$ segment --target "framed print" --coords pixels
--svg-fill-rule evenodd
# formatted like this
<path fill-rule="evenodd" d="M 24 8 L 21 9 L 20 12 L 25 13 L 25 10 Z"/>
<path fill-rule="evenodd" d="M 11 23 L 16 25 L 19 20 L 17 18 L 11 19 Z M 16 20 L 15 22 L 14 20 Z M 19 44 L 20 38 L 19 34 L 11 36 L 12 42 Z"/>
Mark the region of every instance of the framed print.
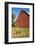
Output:
<path fill-rule="evenodd" d="M 15 2 L 5 2 L 5 44 L 11 44 L 24 43 L 30 43 L 34 42 L 34 4 L 32 3 L 27 3 Z"/>

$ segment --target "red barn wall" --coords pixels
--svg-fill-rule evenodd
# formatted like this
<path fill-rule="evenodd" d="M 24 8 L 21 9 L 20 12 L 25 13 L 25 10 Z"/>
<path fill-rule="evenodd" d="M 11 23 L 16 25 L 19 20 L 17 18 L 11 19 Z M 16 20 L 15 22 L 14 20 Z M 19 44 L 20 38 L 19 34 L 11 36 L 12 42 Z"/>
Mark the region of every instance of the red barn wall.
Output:
<path fill-rule="evenodd" d="M 22 12 L 21 13 L 20 12 L 16 22 L 16 26 L 21 28 L 22 27 L 29 27 L 29 17 L 26 13 Z"/>

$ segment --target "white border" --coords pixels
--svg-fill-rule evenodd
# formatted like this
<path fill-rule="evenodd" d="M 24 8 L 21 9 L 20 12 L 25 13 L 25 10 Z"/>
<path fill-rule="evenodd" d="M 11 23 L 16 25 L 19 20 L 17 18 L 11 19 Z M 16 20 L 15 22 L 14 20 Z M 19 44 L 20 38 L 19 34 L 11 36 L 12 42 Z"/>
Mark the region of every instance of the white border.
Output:
<path fill-rule="evenodd" d="M 8 7 L 9 12 L 8 10 L 9 19 L 8 17 L 9 21 L 9 25 L 8 23 L 9 30 L 8 35 L 8 41 L 11 42 L 15 42 L 26 41 L 32 41 L 33 39 L 32 40 L 33 36 L 32 38 L 33 34 L 32 36 L 33 32 L 33 24 L 32 20 L 33 14 L 33 10 L 31 9 L 33 9 L 32 5 L 20 5 L 16 4 L 18 5 L 14 4 L 9 4 Z M 29 12 L 30 16 L 30 28 L 29 26 L 30 30 L 29 29 L 30 32 L 30 37 L 28 38 L 11 38 L 11 30 L 12 32 L 11 27 L 11 23 L 12 15 L 11 17 L 12 13 L 12 7 L 21 8 L 26 8 L 24 7 L 29 8 L 30 8 L 30 14 Z"/>

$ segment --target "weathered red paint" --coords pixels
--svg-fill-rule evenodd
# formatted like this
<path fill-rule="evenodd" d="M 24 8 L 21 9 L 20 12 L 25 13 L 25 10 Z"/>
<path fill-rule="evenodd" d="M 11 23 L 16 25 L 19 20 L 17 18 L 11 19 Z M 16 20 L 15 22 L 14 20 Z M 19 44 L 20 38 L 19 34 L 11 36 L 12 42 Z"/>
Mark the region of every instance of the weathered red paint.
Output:
<path fill-rule="evenodd" d="M 20 12 L 17 19 L 16 24 L 16 26 L 21 28 L 24 27 L 29 27 L 29 15 L 24 12 Z"/>

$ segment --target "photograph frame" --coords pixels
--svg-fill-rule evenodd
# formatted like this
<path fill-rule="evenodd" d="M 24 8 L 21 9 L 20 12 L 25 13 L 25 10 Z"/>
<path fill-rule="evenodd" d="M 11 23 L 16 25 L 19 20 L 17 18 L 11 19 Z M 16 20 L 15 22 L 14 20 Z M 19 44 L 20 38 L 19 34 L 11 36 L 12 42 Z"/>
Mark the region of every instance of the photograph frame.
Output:
<path fill-rule="evenodd" d="M 34 3 L 27 3 L 15 2 L 5 2 L 5 44 L 14 44 L 25 43 L 33 43 L 34 41 Z M 17 4 L 24 5 L 22 4 L 27 5 L 32 5 L 33 7 L 33 40 L 31 41 L 19 42 L 8 42 L 8 4 Z"/>

